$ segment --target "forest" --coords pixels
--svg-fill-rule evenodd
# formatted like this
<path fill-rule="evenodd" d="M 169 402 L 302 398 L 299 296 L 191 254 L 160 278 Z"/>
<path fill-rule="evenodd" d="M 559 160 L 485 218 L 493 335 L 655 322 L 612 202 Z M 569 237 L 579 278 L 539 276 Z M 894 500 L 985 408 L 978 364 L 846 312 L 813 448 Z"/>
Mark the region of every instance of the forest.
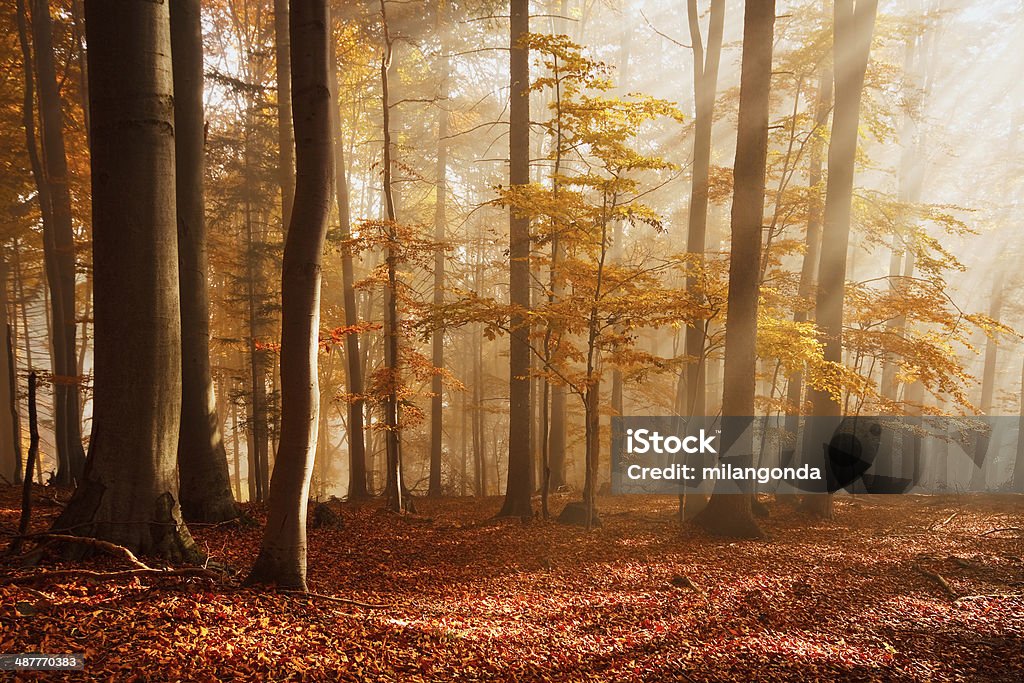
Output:
<path fill-rule="evenodd" d="M 1024 309 L 1020 301 L 1024 198 L 1024 4 L 1019 0 L 261 0 L 0 0 L 0 670 L 17 680 L 600 681 L 1022 681 L 1024 674 Z"/>

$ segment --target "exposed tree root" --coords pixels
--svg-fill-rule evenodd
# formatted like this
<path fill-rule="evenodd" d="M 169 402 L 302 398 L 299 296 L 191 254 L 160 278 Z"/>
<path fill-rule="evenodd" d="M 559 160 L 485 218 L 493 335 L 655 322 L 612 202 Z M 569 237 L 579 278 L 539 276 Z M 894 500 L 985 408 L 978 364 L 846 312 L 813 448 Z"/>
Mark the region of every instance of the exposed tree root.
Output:
<path fill-rule="evenodd" d="M 200 567 L 188 567 L 173 569 L 159 569 L 146 567 L 128 570 L 108 572 L 80 569 L 57 570 L 35 573 L 28 575 L 9 577 L 0 581 L 0 586 L 7 585 L 19 585 L 37 583 L 59 578 L 80 577 L 107 580 L 141 576 L 149 576 L 158 578 L 177 577 L 207 578 L 214 580 L 220 580 L 224 578 L 224 574 L 213 570 Z"/>

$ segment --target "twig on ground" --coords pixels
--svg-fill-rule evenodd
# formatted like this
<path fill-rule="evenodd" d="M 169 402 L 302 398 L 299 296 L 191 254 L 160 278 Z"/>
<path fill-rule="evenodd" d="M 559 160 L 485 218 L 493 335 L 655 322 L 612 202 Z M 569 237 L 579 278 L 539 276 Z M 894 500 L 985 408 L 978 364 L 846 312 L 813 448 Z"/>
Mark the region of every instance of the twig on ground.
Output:
<path fill-rule="evenodd" d="M 304 597 L 317 598 L 336 603 L 352 605 L 369 609 L 383 609 L 392 606 L 387 604 L 377 604 L 365 603 L 350 599 L 321 594 L 312 592 L 305 592 L 297 590 L 283 590 L 282 593 Z"/>
<path fill-rule="evenodd" d="M 928 530 L 931 531 L 943 526 L 948 523 L 957 516 L 958 516 L 959 512 L 954 512 L 944 520 L 940 522 L 934 523 L 928 527 Z"/>
<path fill-rule="evenodd" d="M 1006 527 L 1002 528 L 997 528 L 989 530 L 979 535 L 982 536 L 988 536 L 988 535 L 1000 532 L 1015 532 L 1020 533 L 1024 530 L 1019 527 Z"/>
<path fill-rule="evenodd" d="M 962 596 L 956 599 L 954 602 L 958 602 L 977 599 L 1011 599 L 1024 598 L 1024 593 L 1009 593 L 1005 594 L 978 594 Z"/>

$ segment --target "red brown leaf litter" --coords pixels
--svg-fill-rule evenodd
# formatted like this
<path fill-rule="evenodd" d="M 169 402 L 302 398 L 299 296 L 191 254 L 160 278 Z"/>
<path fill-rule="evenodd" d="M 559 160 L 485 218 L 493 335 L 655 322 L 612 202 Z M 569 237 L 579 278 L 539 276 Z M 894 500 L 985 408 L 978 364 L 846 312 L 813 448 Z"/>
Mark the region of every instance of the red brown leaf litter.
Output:
<path fill-rule="evenodd" d="M 915 497 L 838 499 L 835 522 L 811 521 L 781 503 L 763 523 L 767 541 L 733 541 L 714 538 L 675 522 L 675 497 L 602 497 L 604 528 L 591 532 L 543 521 L 493 520 L 501 499 L 417 500 L 420 515 L 403 517 L 381 512 L 379 503 L 331 503 L 342 519 L 342 528 L 310 530 L 310 591 L 383 607 L 371 608 L 319 598 L 238 588 L 262 538 L 260 526 L 194 526 L 192 534 L 211 559 L 240 569 L 233 578 L 219 583 L 203 578 L 55 579 L 0 587 L 0 652 L 85 653 L 86 673 L 24 674 L 25 679 L 146 681 L 306 680 L 311 681 L 1019 681 L 1024 680 L 1024 506 L 1018 496 Z M 38 488 L 34 529 L 44 530 L 68 492 Z M 18 515 L 18 491 L 0 491 L 0 523 L 5 534 L 13 533 Z M 102 571 L 126 569 L 122 559 L 100 557 L 72 566 Z M 7 559 L 3 578 L 30 574 Z M 263 509 L 249 504 L 245 509 L 262 524 Z M 73 567 L 46 560 L 38 570 Z M 559 496 L 552 503 L 556 511 L 570 498 Z"/>

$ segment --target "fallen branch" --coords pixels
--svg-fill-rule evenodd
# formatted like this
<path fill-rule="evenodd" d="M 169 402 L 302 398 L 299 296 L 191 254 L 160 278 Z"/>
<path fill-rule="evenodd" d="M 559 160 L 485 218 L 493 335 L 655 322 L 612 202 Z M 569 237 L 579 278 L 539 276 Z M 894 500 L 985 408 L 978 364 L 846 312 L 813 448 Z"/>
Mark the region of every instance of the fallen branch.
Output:
<path fill-rule="evenodd" d="M 392 606 L 387 604 L 377 604 L 365 603 L 350 599 L 310 592 L 306 592 L 297 590 L 282 590 L 281 593 L 306 597 L 322 599 L 328 601 L 343 604 L 352 605 L 369 609 L 383 609 Z"/>
<path fill-rule="evenodd" d="M 981 569 L 980 565 L 967 559 L 963 558 L 954 555 L 950 555 L 949 559 L 960 567 L 967 569 Z"/>
<path fill-rule="evenodd" d="M 1011 599 L 1024 598 L 1024 593 L 1010 593 L 1006 594 L 979 594 L 963 596 L 956 599 L 954 602 L 957 602 L 976 599 Z"/>
<path fill-rule="evenodd" d="M 957 595 L 948 582 L 941 574 L 925 569 L 917 564 L 915 568 L 918 572 L 938 583 L 950 597 L 956 599 Z"/>
<path fill-rule="evenodd" d="M 982 536 L 988 536 L 988 535 L 1000 532 L 1015 532 L 1019 533 L 1024 532 L 1024 529 L 1017 527 L 1006 527 L 1002 528 L 991 529 L 979 535 Z"/>

